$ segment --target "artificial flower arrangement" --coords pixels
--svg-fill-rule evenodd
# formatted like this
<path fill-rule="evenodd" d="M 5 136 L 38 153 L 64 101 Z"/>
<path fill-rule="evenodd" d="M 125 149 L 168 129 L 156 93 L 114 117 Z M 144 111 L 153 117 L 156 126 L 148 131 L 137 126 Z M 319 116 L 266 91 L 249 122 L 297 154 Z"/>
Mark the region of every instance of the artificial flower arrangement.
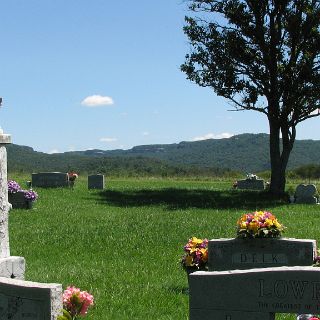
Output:
<path fill-rule="evenodd" d="M 21 191 L 21 187 L 20 186 L 17 182 L 13 180 L 9 180 L 7 184 L 8 186 L 8 192 L 11 193 L 18 193 L 16 192 Z"/>
<path fill-rule="evenodd" d="M 23 192 L 24 193 L 24 197 L 27 201 L 31 201 L 32 202 L 37 200 L 38 198 L 38 194 L 34 191 L 31 189 L 27 190 L 23 190 L 17 182 L 13 180 L 9 180 L 7 184 L 8 186 L 8 192 L 11 193 Z"/>
<path fill-rule="evenodd" d="M 208 240 L 206 239 L 199 239 L 195 237 L 191 237 L 187 243 L 184 247 L 184 249 L 185 253 L 181 259 L 181 264 L 182 266 L 186 271 L 207 270 L 208 252 Z"/>
<path fill-rule="evenodd" d="M 94 297 L 86 291 L 81 291 L 80 289 L 73 286 L 68 286 L 66 290 L 64 291 L 63 296 L 63 315 L 58 316 L 58 320 L 75 320 L 82 316 L 86 315 L 90 306 L 94 305 Z"/>
<path fill-rule="evenodd" d="M 78 174 L 72 171 L 70 172 L 68 172 L 69 187 L 71 187 L 73 189 L 75 182 L 78 177 Z"/>
<path fill-rule="evenodd" d="M 68 177 L 69 181 L 74 181 L 78 178 L 78 174 L 72 171 L 70 172 L 68 172 Z"/>
<path fill-rule="evenodd" d="M 244 214 L 238 219 L 237 224 L 237 238 L 276 238 L 280 237 L 285 228 L 277 219 L 272 213 L 265 211 L 258 211 Z"/>

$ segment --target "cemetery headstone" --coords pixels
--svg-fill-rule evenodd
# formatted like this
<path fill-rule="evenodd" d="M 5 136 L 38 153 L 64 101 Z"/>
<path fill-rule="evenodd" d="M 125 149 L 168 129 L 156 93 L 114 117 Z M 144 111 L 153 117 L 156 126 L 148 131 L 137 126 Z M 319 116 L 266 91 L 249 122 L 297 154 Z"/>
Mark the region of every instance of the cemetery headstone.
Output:
<path fill-rule="evenodd" d="M 200 271 L 190 274 L 190 320 L 203 320 L 199 314 L 206 314 L 208 319 L 214 319 L 247 320 L 247 314 L 256 312 L 261 313 L 269 313 L 271 317 L 275 313 L 294 313 L 301 314 L 312 313 L 317 314 L 320 310 L 320 268 L 310 267 L 277 267 L 273 268 L 261 268 L 255 269 L 206 272 Z M 237 312 L 236 317 L 232 316 L 233 311 Z M 224 318 L 219 316 L 222 311 Z M 252 317 L 248 319 L 261 319 Z M 218 311 L 218 317 L 214 314 Z"/>
<path fill-rule="evenodd" d="M 13 209 L 22 209 L 31 208 L 32 206 L 32 201 L 30 201 L 26 199 L 23 191 L 19 191 L 15 193 L 11 193 L 9 192 L 8 196 L 8 200 L 11 204 Z"/>
<path fill-rule="evenodd" d="M 11 143 L 11 136 L 7 134 L 3 134 L 3 132 L 0 128 L 0 277 L 7 276 L 13 278 L 24 279 L 25 262 L 24 258 L 20 257 L 10 256 L 9 236 L 8 227 L 9 209 L 10 211 L 11 206 L 8 200 L 7 170 L 7 156 L 6 145 Z"/>
<path fill-rule="evenodd" d="M 307 185 L 303 184 L 301 184 L 297 186 L 295 193 L 295 203 L 298 203 L 303 204 L 301 203 L 310 204 L 315 204 L 318 202 L 316 197 L 315 196 L 317 192 L 317 189 L 315 185 L 311 184 Z"/>
<path fill-rule="evenodd" d="M 89 175 L 88 178 L 88 189 L 104 189 L 105 185 L 105 180 L 104 175 L 100 174 L 95 174 L 97 175 Z"/>
<path fill-rule="evenodd" d="M 264 180 L 259 178 L 255 175 L 251 174 L 248 174 L 246 178 L 247 179 L 242 179 L 237 181 L 237 187 L 238 189 L 251 190 L 264 190 L 265 186 L 264 185 Z"/>
<path fill-rule="evenodd" d="M 208 245 L 208 267 L 210 271 L 257 268 L 283 266 L 311 266 L 317 253 L 316 240 L 284 238 L 261 238 L 249 239 L 233 238 L 231 239 L 217 239 L 209 240 Z"/>
<path fill-rule="evenodd" d="M 238 231 L 242 238 L 224 239 L 213 239 L 208 242 L 208 272 L 196 272 L 191 274 L 189 278 L 190 306 L 190 320 L 207 320 L 211 319 L 224 320 L 275 320 L 275 313 L 292 313 L 303 314 L 320 313 L 320 303 L 316 302 L 312 308 L 312 300 L 320 299 L 320 281 L 315 280 L 320 274 L 320 268 L 310 267 L 316 258 L 316 240 L 281 238 L 257 238 L 243 237 L 243 233 Z M 264 219 L 263 212 L 257 212 L 256 216 L 244 215 L 237 223 L 242 227 L 241 223 L 251 219 Z M 308 284 L 311 296 L 305 296 Z M 299 305 L 293 298 L 302 300 Z M 273 216 L 267 212 L 269 219 Z M 253 285 L 257 282 L 260 286 Z M 203 300 L 200 304 L 198 299 Z M 286 300 L 290 295 L 290 300 Z"/>
<path fill-rule="evenodd" d="M 32 186 L 35 187 L 51 188 L 52 187 L 68 187 L 69 185 L 68 175 L 67 173 L 55 172 L 42 172 L 40 173 L 32 173 Z"/>
<path fill-rule="evenodd" d="M 5 135 L 0 129 L 0 320 L 57 320 L 62 311 L 62 285 L 58 284 L 46 284 L 24 281 L 25 261 L 23 257 L 10 256 L 10 252 L 8 228 L 8 217 L 11 206 L 8 200 L 7 169 L 7 161 L 6 144 L 12 143 L 10 135 Z"/>
<path fill-rule="evenodd" d="M 7 278 L 2 277 L 0 280 L 0 319 L 25 320 L 55 320 L 61 313 L 62 307 L 62 288 L 61 284 L 46 284 L 40 283 Z"/>

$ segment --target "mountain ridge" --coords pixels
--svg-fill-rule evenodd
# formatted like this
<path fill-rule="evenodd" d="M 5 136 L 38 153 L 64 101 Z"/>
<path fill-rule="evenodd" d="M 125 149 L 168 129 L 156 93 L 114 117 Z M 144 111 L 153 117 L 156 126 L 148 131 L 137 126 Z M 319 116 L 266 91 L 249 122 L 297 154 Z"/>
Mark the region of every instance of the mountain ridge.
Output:
<path fill-rule="evenodd" d="M 33 171 L 41 169 L 60 170 L 67 168 L 77 169 L 77 163 L 81 165 L 82 171 L 87 166 L 87 171 L 94 170 L 94 166 L 99 164 L 100 167 L 117 159 L 121 159 L 122 165 L 126 161 L 132 164 L 139 159 L 146 164 L 149 160 L 154 166 L 160 165 L 197 167 L 206 169 L 211 168 L 218 168 L 243 172 L 256 172 L 270 170 L 269 149 L 269 135 L 264 133 L 255 134 L 245 133 L 228 138 L 218 139 L 211 139 L 191 142 L 183 141 L 171 144 L 162 144 L 140 145 L 127 150 L 118 149 L 114 150 L 103 150 L 97 149 L 82 151 L 70 151 L 62 153 L 49 154 L 41 152 L 35 151 L 29 146 L 8 145 L 8 168 L 22 170 L 23 167 Z M 319 163 L 320 155 L 320 140 L 309 140 L 296 140 L 295 144 L 290 157 L 288 165 L 288 169 L 294 168 L 311 163 L 315 164 Z"/>

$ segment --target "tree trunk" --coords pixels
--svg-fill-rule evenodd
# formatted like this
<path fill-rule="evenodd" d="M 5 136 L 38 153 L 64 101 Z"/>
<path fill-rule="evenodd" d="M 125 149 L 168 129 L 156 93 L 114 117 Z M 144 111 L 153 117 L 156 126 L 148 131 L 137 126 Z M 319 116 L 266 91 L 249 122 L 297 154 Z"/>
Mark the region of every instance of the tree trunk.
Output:
<path fill-rule="evenodd" d="M 294 137 L 292 142 L 289 133 L 289 128 L 282 128 L 282 139 L 280 139 L 280 126 L 275 123 L 269 120 L 270 130 L 270 139 L 269 143 L 270 153 L 271 173 L 270 192 L 275 195 L 281 196 L 285 193 L 286 177 L 286 170 L 289 158 L 293 145 Z"/>
<path fill-rule="evenodd" d="M 271 171 L 270 193 L 280 196 L 284 194 L 285 190 L 286 182 L 286 171 L 289 159 L 290 154 L 292 149 L 295 138 L 295 128 L 291 128 L 292 132 L 290 134 L 290 128 L 285 124 L 281 128 L 277 121 L 272 121 L 269 117 L 270 135 L 270 142 L 269 140 Z M 282 139 L 280 139 L 280 129 L 282 134 Z"/>

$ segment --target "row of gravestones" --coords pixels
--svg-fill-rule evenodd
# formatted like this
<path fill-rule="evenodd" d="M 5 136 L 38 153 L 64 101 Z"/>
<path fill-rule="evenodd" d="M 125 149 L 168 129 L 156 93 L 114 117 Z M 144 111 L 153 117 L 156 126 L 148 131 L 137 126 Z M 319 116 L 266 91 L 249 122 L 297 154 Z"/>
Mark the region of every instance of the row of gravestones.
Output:
<path fill-rule="evenodd" d="M 0 319 L 25 320 L 56 320 L 61 313 L 62 307 L 62 284 L 48 284 L 26 281 L 24 280 L 25 266 L 25 260 L 23 257 L 11 256 L 10 252 L 8 228 L 8 217 L 11 206 L 8 200 L 7 171 L 7 158 L 6 145 L 11 144 L 11 135 L 0 133 Z"/>
<path fill-rule="evenodd" d="M 45 173 L 36 173 L 32 174 L 32 182 L 30 182 L 29 187 L 32 185 L 34 187 L 42 187 L 46 188 L 55 187 L 62 187 L 73 186 L 74 182 L 75 181 L 69 181 L 68 175 L 67 173 L 53 172 L 47 172 Z M 32 208 L 34 202 L 26 200 L 24 192 L 20 191 L 22 192 L 10 193 L 8 195 L 9 201 L 14 209 L 28 209 Z M 101 189 L 103 190 L 105 186 L 105 182 L 104 175 L 99 174 L 95 175 L 88 175 L 88 189 Z M 70 182 L 73 184 L 70 186 Z"/>
<path fill-rule="evenodd" d="M 32 173 L 32 179 L 31 183 L 32 187 L 41 187 L 45 188 L 50 187 L 68 187 L 70 184 L 69 178 L 67 173 L 55 172 L 43 172 L 39 173 Z M 105 185 L 105 180 L 104 175 L 98 174 L 93 175 L 88 175 L 88 189 L 104 189 Z"/>
<path fill-rule="evenodd" d="M 301 184 L 297 186 L 295 193 L 293 197 L 292 202 L 296 203 L 317 204 L 318 200 L 316 196 L 318 192 L 316 186 L 312 184 L 304 185 L 306 184 Z M 247 190 L 264 190 L 265 188 L 265 184 L 263 179 L 258 178 L 254 175 L 253 177 L 245 179 L 239 180 L 237 182 L 237 187 L 238 189 Z"/>
<path fill-rule="evenodd" d="M 192 273 L 189 280 L 190 302 L 190 320 L 275 320 L 275 313 L 315 314 L 320 313 L 320 268 L 311 266 L 316 255 L 316 240 L 306 240 L 279 238 L 268 239 L 217 239 L 209 241 L 208 248 L 208 263 L 209 271 L 200 271 Z"/>

